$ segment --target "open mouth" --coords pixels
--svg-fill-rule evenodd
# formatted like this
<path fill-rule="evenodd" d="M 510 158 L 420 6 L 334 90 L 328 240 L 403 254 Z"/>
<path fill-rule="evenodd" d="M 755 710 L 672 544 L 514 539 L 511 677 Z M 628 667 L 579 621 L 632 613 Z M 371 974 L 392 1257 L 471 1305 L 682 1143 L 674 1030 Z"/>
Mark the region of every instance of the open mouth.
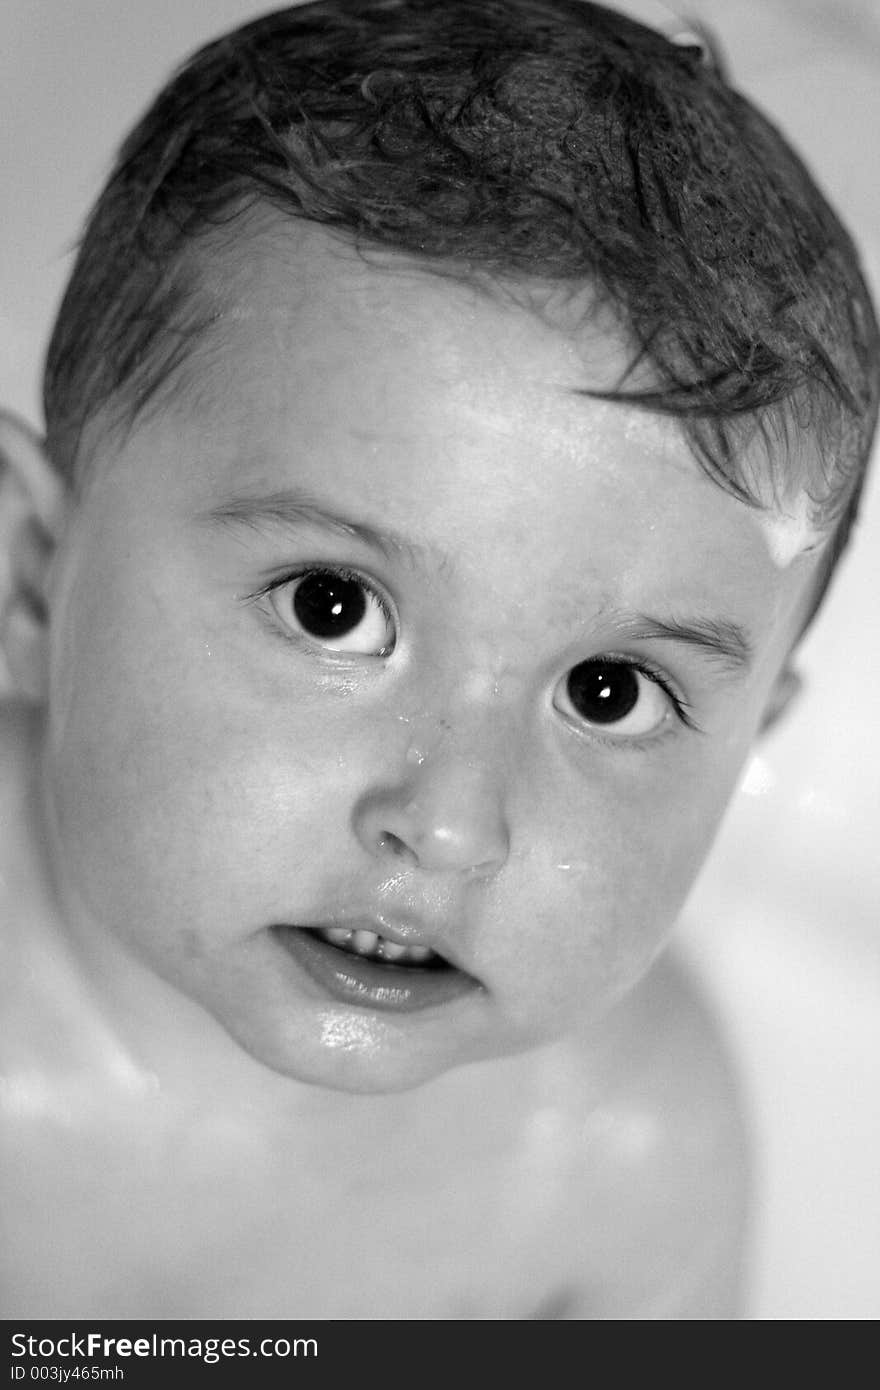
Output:
<path fill-rule="evenodd" d="M 354 954 L 364 959 L 405 967 L 417 967 L 435 969 L 452 968 L 447 961 L 428 947 L 402 945 L 366 928 L 348 929 L 341 927 L 320 927 L 315 929 L 316 935 L 338 949 Z"/>
<path fill-rule="evenodd" d="M 293 958 L 322 989 L 340 1002 L 393 1011 L 409 1011 L 436 1007 L 482 989 L 481 983 L 427 946 L 395 942 L 370 929 L 329 926 L 299 927 L 277 924 L 272 932 Z"/>

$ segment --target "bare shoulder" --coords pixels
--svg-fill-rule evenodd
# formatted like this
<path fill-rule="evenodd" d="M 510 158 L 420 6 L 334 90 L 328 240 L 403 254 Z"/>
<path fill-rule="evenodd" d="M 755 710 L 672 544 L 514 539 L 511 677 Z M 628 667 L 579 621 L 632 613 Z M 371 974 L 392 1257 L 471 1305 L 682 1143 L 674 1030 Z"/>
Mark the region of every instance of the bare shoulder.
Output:
<path fill-rule="evenodd" d="M 667 955 L 613 1018 L 596 1056 L 595 1044 L 570 1042 L 566 1058 L 569 1079 L 564 1098 L 572 1155 L 559 1214 L 559 1249 L 570 1276 L 530 1316 L 621 1319 L 735 1319 L 740 1317 L 748 1230 L 749 1174 L 748 1126 L 731 1058 L 711 1009 L 676 957 Z"/>
<path fill-rule="evenodd" d="M 739 1152 L 745 1142 L 744 1116 L 735 1062 L 715 1011 L 686 965 L 673 949 L 660 959 L 643 982 L 612 1018 L 603 1054 L 606 1074 L 619 1091 L 621 1103 L 649 1110 L 658 1124 L 675 1119 L 675 1130 L 667 1136 L 669 1144 L 679 1148 L 679 1160 L 698 1156 L 722 1142 L 726 1151 Z"/>
<path fill-rule="evenodd" d="M 734 1319 L 740 1317 L 748 1239 L 749 1175 L 748 1123 L 733 1061 L 712 1009 L 676 956 L 667 953 L 613 1021 L 605 1056 L 605 1100 L 584 1123 L 584 1134 L 595 1138 L 585 1146 L 585 1184 L 596 1200 L 603 1197 L 609 1217 L 601 1221 L 601 1233 L 608 1233 L 613 1218 L 617 1233 L 603 1251 L 606 1266 L 594 1317 L 651 1319 Z"/>

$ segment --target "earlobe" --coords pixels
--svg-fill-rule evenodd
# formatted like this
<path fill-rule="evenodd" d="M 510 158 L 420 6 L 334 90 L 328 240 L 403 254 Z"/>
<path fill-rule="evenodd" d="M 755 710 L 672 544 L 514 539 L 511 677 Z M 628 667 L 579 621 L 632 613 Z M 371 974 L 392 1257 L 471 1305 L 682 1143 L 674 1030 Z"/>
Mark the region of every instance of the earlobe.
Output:
<path fill-rule="evenodd" d="M 787 662 L 776 680 L 765 708 L 759 731 L 761 736 L 777 724 L 787 713 L 803 689 L 803 679 Z"/>
<path fill-rule="evenodd" d="M 47 625 L 46 579 L 64 514 L 65 490 L 46 456 L 39 438 L 22 420 L 0 411 L 0 648 L 2 652 L 3 682 L 17 696 L 39 702 L 44 696 L 47 659 L 46 645 Z"/>

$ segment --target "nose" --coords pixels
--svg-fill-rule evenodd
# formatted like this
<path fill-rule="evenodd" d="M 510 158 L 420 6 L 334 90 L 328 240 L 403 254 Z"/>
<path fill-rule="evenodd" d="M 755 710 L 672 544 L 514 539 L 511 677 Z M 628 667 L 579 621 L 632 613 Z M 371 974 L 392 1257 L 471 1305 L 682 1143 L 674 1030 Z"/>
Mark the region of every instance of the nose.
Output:
<path fill-rule="evenodd" d="M 426 759 L 416 771 L 410 767 L 399 782 L 374 787 L 362 796 L 354 809 L 353 824 L 359 842 L 374 856 L 426 871 L 493 874 L 506 862 L 509 851 L 509 829 L 503 803 L 503 787 L 488 767 L 455 755 L 441 760 Z"/>

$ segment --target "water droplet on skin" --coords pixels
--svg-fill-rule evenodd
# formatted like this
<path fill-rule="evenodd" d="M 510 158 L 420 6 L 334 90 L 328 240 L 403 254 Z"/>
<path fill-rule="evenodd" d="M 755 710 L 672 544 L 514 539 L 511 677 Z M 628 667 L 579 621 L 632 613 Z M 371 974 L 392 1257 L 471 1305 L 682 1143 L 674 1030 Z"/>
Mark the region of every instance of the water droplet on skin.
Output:
<path fill-rule="evenodd" d="M 378 890 L 379 896 L 384 896 L 399 891 L 406 881 L 406 872 L 394 874 L 385 880 L 379 885 Z"/>
<path fill-rule="evenodd" d="M 321 1023 L 321 1042 L 325 1047 L 345 1052 L 355 1052 L 366 1056 L 376 1051 L 379 1045 L 380 1028 L 377 1022 L 369 1018 L 356 1018 L 347 1014 L 337 1015 L 328 1011 Z"/>

